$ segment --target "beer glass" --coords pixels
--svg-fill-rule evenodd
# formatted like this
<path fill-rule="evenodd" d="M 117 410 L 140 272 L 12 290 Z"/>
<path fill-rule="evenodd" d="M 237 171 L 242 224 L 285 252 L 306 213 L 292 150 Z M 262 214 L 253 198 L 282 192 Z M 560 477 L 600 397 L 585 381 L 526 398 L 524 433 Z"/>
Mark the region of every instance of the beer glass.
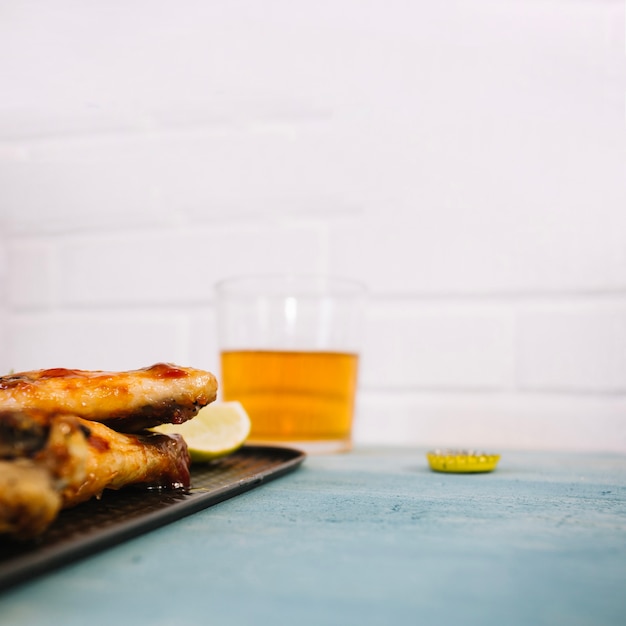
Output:
<path fill-rule="evenodd" d="M 351 448 L 361 335 L 366 289 L 356 281 L 335 277 L 312 275 L 271 275 L 241 277 L 224 280 L 216 285 L 218 333 L 221 355 L 221 399 L 240 401 L 250 416 L 252 425 L 249 443 L 289 445 L 311 453 L 347 451 Z"/>

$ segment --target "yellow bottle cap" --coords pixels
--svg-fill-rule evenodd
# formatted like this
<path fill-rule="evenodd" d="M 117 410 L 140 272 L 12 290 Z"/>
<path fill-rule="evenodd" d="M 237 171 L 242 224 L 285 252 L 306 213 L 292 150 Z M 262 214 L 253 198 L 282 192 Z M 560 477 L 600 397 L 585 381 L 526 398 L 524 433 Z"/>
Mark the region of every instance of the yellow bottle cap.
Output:
<path fill-rule="evenodd" d="M 489 472 L 494 470 L 500 458 L 499 454 L 489 454 L 482 452 L 470 450 L 435 450 L 427 453 L 427 457 L 430 467 L 433 471 L 449 473 L 480 473 Z"/>

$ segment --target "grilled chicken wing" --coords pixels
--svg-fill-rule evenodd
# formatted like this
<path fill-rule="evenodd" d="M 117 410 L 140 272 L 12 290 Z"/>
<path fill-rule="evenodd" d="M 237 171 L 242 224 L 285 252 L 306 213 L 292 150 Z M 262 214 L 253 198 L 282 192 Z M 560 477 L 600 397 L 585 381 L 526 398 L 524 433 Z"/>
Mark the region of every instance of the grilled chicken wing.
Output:
<path fill-rule="evenodd" d="M 61 508 L 62 498 L 55 486 L 53 478 L 47 467 L 25 458 L 21 458 L 8 461 L 0 460 L 0 536 L 6 534 L 22 539 L 34 537 L 44 532 L 54 520 Z"/>
<path fill-rule="evenodd" d="M 206 371 L 160 363 L 150 367 L 124 372 L 89 371 L 58 368 L 23 372 L 0 377 L 0 411 L 34 410 L 51 414 L 64 413 L 107 424 L 119 432 L 136 432 L 163 423 L 181 423 L 193 417 L 201 407 L 216 399 L 217 383 L 214 375 Z"/>
<path fill-rule="evenodd" d="M 188 488 L 190 481 L 190 460 L 186 444 L 180 435 L 166 435 L 154 433 L 130 434 L 116 432 L 104 424 L 89 421 L 73 415 L 50 415 L 2 412 L 0 416 L 0 450 L 5 459 L 0 461 L 0 532 L 24 539 L 41 534 L 54 519 L 60 508 L 67 508 L 94 497 L 99 497 L 105 489 L 119 489 L 128 485 L 140 485 L 168 488 Z"/>
<path fill-rule="evenodd" d="M 94 497 L 99 497 L 105 489 L 119 489 L 125 486 L 139 484 L 152 487 L 175 488 L 188 488 L 190 483 L 190 460 L 186 444 L 180 435 L 164 435 L 157 433 L 133 434 L 119 433 L 102 424 L 73 416 L 59 416 L 53 420 L 47 445 L 35 458 L 49 467 L 56 478 L 64 507 L 73 506 Z"/>

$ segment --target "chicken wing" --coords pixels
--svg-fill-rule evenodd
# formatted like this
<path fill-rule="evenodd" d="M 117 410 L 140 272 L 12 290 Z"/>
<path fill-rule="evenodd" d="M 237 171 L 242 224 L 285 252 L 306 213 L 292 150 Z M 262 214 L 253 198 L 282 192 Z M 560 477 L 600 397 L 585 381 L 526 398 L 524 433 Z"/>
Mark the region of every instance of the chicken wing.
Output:
<path fill-rule="evenodd" d="M 143 485 L 149 487 L 174 488 L 188 488 L 190 484 L 190 459 L 186 444 L 180 435 L 165 435 L 157 433 L 131 434 L 119 433 L 98 422 L 92 422 L 73 416 L 58 416 L 53 420 L 46 446 L 34 459 L 39 462 L 45 464 L 55 476 L 64 507 L 70 507 L 94 497 L 99 497 L 106 488 L 116 490 L 129 485 Z"/>
<path fill-rule="evenodd" d="M 62 498 L 55 486 L 53 478 L 47 467 L 25 458 L 20 458 L 14 460 L 6 461 L 0 460 L 0 537 L 4 534 L 13 536 L 20 539 L 27 539 L 42 534 L 54 520 L 61 508 Z"/>
<path fill-rule="evenodd" d="M 130 484 L 164 488 L 188 488 L 190 483 L 190 459 L 186 444 L 180 435 L 167 435 L 149 432 L 140 434 L 118 433 L 102 423 L 89 421 L 73 415 L 46 415 L 23 412 L 13 414 L 7 411 L 0 413 L 0 450 L 4 450 L 4 460 L 0 460 L 0 532 L 24 539 L 40 534 L 52 523 L 59 509 L 69 507 L 101 495 L 105 489 L 117 490 Z"/>
<path fill-rule="evenodd" d="M 104 423 L 121 432 L 136 432 L 163 423 L 181 423 L 193 417 L 201 407 L 215 400 L 217 391 L 217 382 L 214 375 L 206 371 L 160 363 L 146 368 L 122 372 L 92 371 L 60 368 L 21 372 L 0 377 L 0 411 L 33 410 L 51 414 L 64 413 Z"/>

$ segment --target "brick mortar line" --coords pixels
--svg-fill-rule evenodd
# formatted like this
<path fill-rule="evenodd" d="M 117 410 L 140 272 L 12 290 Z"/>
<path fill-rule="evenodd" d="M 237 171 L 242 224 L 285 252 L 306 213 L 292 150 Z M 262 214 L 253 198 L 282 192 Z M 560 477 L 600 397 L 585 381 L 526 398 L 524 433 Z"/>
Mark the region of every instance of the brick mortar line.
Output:
<path fill-rule="evenodd" d="M 548 389 L 496 388 L 479 387 L 474 388 L 454 386 L 446 387 L 405 386 L 396 388 L 384 387 L 361 386 L 358 393 L 362 396 L 363 400 L 375 400 L 379 398 L 386 401 L 393 396 L 398 402 L 411 397 L 425 399 L 458 399 L 466 396 L 475 399 L 482 397 L 492 399 L 510 400 L 518 403 L 520 398 L 547 401 L 560 399 L 570 401 L 574 397 L 590 400 L 598 399 L 626 401 L 626 389 L 618 391 L 589 391 L 577 389 L 566 389 L 562 388 Z M 626 414 L 623 419 L 626 421 Z"/>
<path fill-rule="evenodd" d="M 451 311 L 469 306 L 492 306 L 491 312 L 507 311 L 513 314 L 525 312 L 519 307 L 556 307 L 533 311 L 550 313 L 561 312 L 579 312 L 589 306 L 602 305 L 626 306 L 626 292 L 600 292 L 525 294 L 460 295 L 441 297 L 415 297 L 407 296 L 400 299 L 387 298 L 381 293 L 371 299 L 367 314 L 378 318 L 387 317 L 386 312 L 391 316 L 400 311 L 405 318 L 411 318 L 416 314 L 428 313 L 424 308 L 418 312 L 404 308 L 395 308 L 399 305 L 412 306 L 444 307 Z M 52 312 L 72 314 L 76 313 L 119 312 L 153 312 L 155 307 L 165 311 L 183 311 L 214 307 L 214 296 L 209 288 L 205 296 L 192 300 L 172 302 L 168 300 L 148 299 L 141 302 L 116 302 L 78 303 L 71 304 L 55 301 L 54 306 L 43 304 L 39 306 L 13 306 L 9 303 L 5 303 L 5 307 L 8 312 L 15 315 L 28 314 L 46 315 Z M 391 311 L 382 311 L 376 306 L 392 307 Z M 466 312 L 470 315 L 474 315 L 476 311 L 465 309 L 459 313 Z M 567 304 L 567 309 L 561 308 Z"/>

